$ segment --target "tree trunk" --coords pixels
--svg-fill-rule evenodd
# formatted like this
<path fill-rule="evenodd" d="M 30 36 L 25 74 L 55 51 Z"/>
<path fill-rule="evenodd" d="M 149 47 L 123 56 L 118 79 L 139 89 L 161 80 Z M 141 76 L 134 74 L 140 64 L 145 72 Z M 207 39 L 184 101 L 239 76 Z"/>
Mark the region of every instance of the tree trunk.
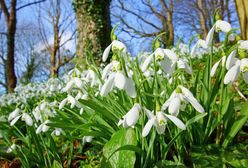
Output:
<path fill-rule="evenodd" d="M 237 14 L 238 14 L 239 21 L 240 25 L 241 33 L 241 37 L 243 40 L 247 40 L 248 38 L 248 0 L 235 0 Z"/>
<path fill-rule="evenodd" d="M 206 14 L 205 12 L 206 8 L 206 4 L 205 4 L 206 2 L 202 0 L 197 0 L 198 12 L 199 17 L 199 21 L 201 29 L 201 34 L 202 38 L 206 38 L 207 34 L 208 34 L 208 30 L 206 22 Z"/>
<path fill-rule="evenodd" d="M 111 28 L 110 21 L 110 17 L 109 10 L 110 0 L 74 0 L 75 3 L 74 3 L 77 21 L 77 30 L 78 34 L 77 41 L 77 57 L 82 58 L 83 63 L 85 63 L 85 58 L 89 56 L 90 54 L 96 60 L 100 58 L 104 50 L 110 43 L 111 42 L 110 37 Z"/>
<path fill-rule="evenodd" d="M 7 85 L 7 89 L 8 93 L 9 93 L 13 92 L 15 87 L 16 87 L 17 79 L 15 73 L 15 68 L 14 64 L 15 62 L 14 58 L 15 50 L 15 42 L 16 24 L 16 0 L 12 0 L 11 2 L 10 11 L 9 13 L 5 3 L 4 0 L 0 0 L 0 5 L 4 13 L 5 19 L 7 26 L 7 56 L 5 69 L 6 81 Z"/>
<path fill-rule="evenodd" d="M 168 39 L 170 47 L 171 46 L 175 45 L 174 44 L 174 34 L 173 19 L 173 6 L 174 8 L 172 0 L 170 0 L 170 8 L 167 14 L 168 19 L 168 23 L 169 33 L 170 33 L 169 35 L 169 39 Z"/>

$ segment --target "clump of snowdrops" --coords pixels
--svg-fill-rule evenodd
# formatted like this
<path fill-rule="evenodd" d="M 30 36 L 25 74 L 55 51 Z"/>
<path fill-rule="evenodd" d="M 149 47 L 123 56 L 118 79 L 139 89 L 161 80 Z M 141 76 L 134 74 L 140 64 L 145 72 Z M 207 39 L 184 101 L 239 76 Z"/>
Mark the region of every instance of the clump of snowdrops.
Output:
<path fill-rule="evenodd" d="M 205 39 L 191 39 L 197 42 L 191 47 L 180 43 L 174 48 L 163 48 L 159 41 L 162 34 L 155 38 L 152 45 L 153 51 L 149 53 L 145 53 L 135 57 L 131 57 L 125 44 L 118 40 L 114 34 L 115 27 L 111 33 L 112 42 L 105 50 L 102 57 L 103 62 L 110 60 L 102 69 L 89 59 L 87 69 L 82 71 L 79 64 L 61 79 L 51 79 L 45 83 L 37 84 L 30 84 L 26 86 L 17 86 L 15 94 L 9 94 L 1 96 L 1 130 L 0 134 L 6 147 L 6 152 L 19 158 L 24 167 L 38 166 L 42 167 L 63 166 L 70 166 L 82 152 L 86 144 L 92 144 L 100 147 L 102 152 L 99 165 L 109 167 L 144 167 L 172 165 L 186 165 L 191 166 L 195 164 L 191 159 L 185 160 L 192 157 L 192 147 L 198 145 L 215 144 L 224 149 L 231 145 L 237 134 L 247 120 L 248 106 L 246 102 L 246 95 L 240 86 L 247 86 L 248 80 L 248 41 L 239 40 L 230 24 L 219 19 L 213 26 Z M 221 33 L 225 40 L 219 43 L 219 47 L 214 47 L 214 33 Z M 227 161 L 222 164 L 233 164 Z"/>

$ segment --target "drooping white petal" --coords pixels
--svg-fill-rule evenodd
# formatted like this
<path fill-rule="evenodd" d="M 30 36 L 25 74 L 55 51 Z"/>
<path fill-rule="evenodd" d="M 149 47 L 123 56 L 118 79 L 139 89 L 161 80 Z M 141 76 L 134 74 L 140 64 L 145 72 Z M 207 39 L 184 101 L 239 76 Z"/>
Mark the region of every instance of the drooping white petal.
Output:
<path fill-rule="evenodd" d="M 193 95 L 188 89 L 182 86 L 179 87 L 182 89 L 183 94 L 183 98 L 190 103 L 191 103 L 191 104 L 196 110 L 197 111 L 201 113 L 205 112 L 204 111 L 204 109 L 201 105 Z"/>
<path fill-rule="evenodd" d="M 69 81 L 66 85 L 65 88 L 62 89 L 62 91 L 66 92 L 70 90 L 73 86 L 74 84 L 74 80 Z"/>
<path fill-rule="evenodd" d="M 114 87 L 115 73 L 112 73 L 109 77 L 108 79 L 104 84 L 101 89 L 100 94 L 102 96 L 106 96 L 113 88 Z"/>
<path fill-rule="evenodd" d="M 212 42 L 215 29 L 215 24 L 210 30 L 208 33 L 206 38 L 206 42 L 207 46 L 210 46 Z"/>
<path fill-rule="evenodd" d="M 82 115 L 84 111 L 84 108 L 81 108 L 79 114 Z"/>
<path fill-rule="evenodd" d="M 245 58 L 241 60 L 241 67 L 240 65 L 242 73 L 244 81 L 247 83 L 248 83 L 248 58 Z"/>
<path fill-rule="evenodd" d="M 171 65 L 173 64 L 171 60 L 167 58 L 163 59 L 165 60 L 160 61 L 161 66 L 164 72 L 170 75 L 174 72 L 175 69 L 174 66 Z"/>
<path fill-rule="evenodd" d="M 244 40 L 246 41 L 241 41 L 240 44 L 239 48 L 246 50 L 248 50 L 248 40 Z"/>
<path fill-rule="evenodd" d="M 240 65 L 241 71 L 244 71 L 248 69 L 248 58 L 244 58 L 240 61 Z"/>
<path fill-rule="evenodd" d="M 102 78 L 104 81 L 107 77 L 107 76 L 109 73 L 113 65 L 112 61 L 111 63 L 108 64 L 103 70 L 102 74 Z"/>
<path fill-rule="evenodd" d="M 197 46 L 205 49 L 209 48 L 208 47 L 208 46 L 205 40 L 199 39 L 197 43 L 199 45 Z"/>
<path fill-rule="evenodd" d="M 144 127 L 142 132 L 142 136 L 145 137 L 148 135 L 151 129 L 155 122 L 156 118 L 157 117 L 152 117 L 154 118 L 149 119 L 145 126 Z"/>
<path fill-rule="evenodd" d="M 23 113 L 22 118 L 28 126 L 32 126 L 33 125 L 33 121 L 30 115 L 26 113 Z"/>
<path fill-rule="evenodd" d="M 192 47 L 191 51 L 190 55 L 192 56 L 190 57 L 195 57 L 195 55 L 198 44 L 197 43 Z"/>
<path fill-rule="evenodd" d="M 219 19 L 216 23 L 216 28 L 221 30 L 222 32 L 227 33 L 231 30 L 231 26 L 228 22 L 220 20 Z"/>
<path fill-rule="evenodd" d="M 149 119 L 151 119 L 156 116 L 149 110 L 144 107 L 143 106 L 143 110 L 148 118 Z"/>
<path fill-rule="evenodd" d="M 176 53 L 171 50 L 167 49 L 163 49 L 163 51 L 168 58 L 174 62 L 176 62 L 178 59 L 178 57 Z"/>
<path fill-rule="evenodd" d="M 68 101 L 69 101 L 71 105 L 70 108 L 74 108 L 74 107 L 76 103 L 76 99 L 70 95 L 68 95 Z"/>
<path fill-rule="evenodd" d="M 169 119 L 179 128 L 183 130 L 187 129 L 186 128 L 185 124 L 179 119 L 177 117 L 170 115 L 165 114 L 165 116 Z"/>
<path fill-rule="evenodd" d="M 125 75 L 121 72 L 117 72 L 115 76 L 115 81 L 114 79 L 115 86 L 119 89 L 124 89 L 126 84 L 126 80 L 127 82 Z"/>
<path fill-rule="evenodd" d="M 64 98 L 66 99 L 62 100 L 59 106 L 60 111 L 63 107 L 64 107 L 68 100 L 68 98 Z"/>
<path fill-rule="evenodd" d="M 137 94 L 136 92 L 135 85 L 133 80 L 129 78 L 127 78 L 126 81 L 125 90 L 126 90 L 128 95 L 132 98 L 135 98 Z"/>
<path fill-rule="evenodd" d="M 237 50 L 236 49 L 232 51 L 229 55 L 226 61 L 226 69 L 229 70 L 235 63 L 235 58 Z"/>
<path fill-rule="evenodd" d="M 165 131 L 165 125 L 159 125 L 157 126 L 156 127 L 157 133 L 159 134 L 163 134 Z"/>
<path fill-rule="evenodd" d="M 104 63 L 107 59 L 111 48 L 113 43 L 111 43 L 104 51 L 102 58 L 102 59 Z"/>
<path fill-rule="evenodd" d="M 234 42 L 236 37 L 234 33 L 230 34 L 228 37 L 228 41 L 231 41 L 232 42 L 233 40 Z"/>
<path fill-rule="evenodd" d="M 171 99 L 170 106 L 169 104 L 168 112 L 172 115 L 177 116 L 179 112 L 180 108 L 181 101 L 179 97 L 174 97 L 176 98 Z"/>
<path fill-rule="evenodd" d="M 244 82 L 245 81 L 247 84 L 248 82 L 248 71 L 244 72 L 243 72 L 242 76 L 243 75 Z"/>
<path fill-rule="evenodd" d="M 232 82 L 236 81 L 240 72 L 240 66 L 241 65 L 237 64 L 234 66 L 230 69 L 229 69 L 224 78 L 224 84 L 230 84 L 228 83 Z"/>
<path fill-rule="evenodd" d="M 83 84 L 81 79 L 77 77 L 74 77 L 73 79 L 75 84 L 78 88 L 82 88 Z"/>
<path fill-rule="evenodd" d="M 147 69 L 150 63 L 151 65 L 153 58 L 153 54 L 151 54 L 151 55 L 147 57 L 143 64 L 141 68 L 142 72 L 145 72 Z"/>
<path fill-rule="evenodd" d="M 126 115 L 126 122 L 128 126 L 134 126 L 137 122 L 139 118 L 139 111 L 141 110 L 141 106 L 140 105 L 136 103 L 130 110 Z"/>
<path fill-rule="evenodd" d="M 8 119 L 9 122 L 13 119 L 19 115 L 20 111 L 19 107 L 18 109 L 17 107 L 14 111 L 9 114 Z"/>
<path fill-rule="evenodd" d="M 213 66 L 210 73 L 210 76 L 213 77 L 217 69 L 217 68 L 219 65 L 221 61 L 222 60 L 220 60 L 216 62 Z"/>
<path fill-rule="evenodd" d="M 116 49 L 121 50 L 123 49 L 124 51 L 126 48 L 126 46 L 121 42 L 117 40 L 114 40 L 112 43 L 112 50 Z"/>
<path fill-rule="evenodd" d="M 11 121 L 10 126 L 12 126 L 18 121 L 21 116 L 22 115 L 20 115 L 16 117 Z"/>

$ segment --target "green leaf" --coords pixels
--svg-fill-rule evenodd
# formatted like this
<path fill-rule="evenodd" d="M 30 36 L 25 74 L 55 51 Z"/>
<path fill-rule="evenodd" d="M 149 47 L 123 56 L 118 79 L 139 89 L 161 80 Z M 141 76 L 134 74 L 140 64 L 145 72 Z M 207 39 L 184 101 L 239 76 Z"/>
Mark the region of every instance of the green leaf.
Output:
<path fill-rule="evenodd" d="M 108 158 L 110 163 L 112 167 L 121 167 L 130 168 L 134 167 L 135 161 L 136 160 L 135 151 L 137 152 L 136 147 L 135 149 L 132 147 L 136 146 L 137 141 L 136 138 L 134 130 L 131 128 L 127 129 L 122 129 L 114 133 L 110 140 L 106 143 L 103 149 L 103 153 L 106 158 Z"/>
<path fill-rule="evenodd" d="M 228 144 L 232 141 L 235 136 L 246 122 L 248 117 L 248 100 L 244 105 L 244 106 L 240 112 L 240 113 L 230 130 L 229 134 L 228 134 L 223 142 L 223 146 L 224 148 L 227 147 Z"/>
<path fill-rule="evenodd" d="M 63 167 L 58 161 L 54 160 L 52 167 L 53 168 L 63 168 Z"/>
<path fill-rule="evenodd" d="M 187 121 L 186 126 L 186 127 L 190 125 L 195 122 L 196 122 L 207 115 L 209 113 L 203 113 L 201 114 L 200 114 L 194 117 Z"/>

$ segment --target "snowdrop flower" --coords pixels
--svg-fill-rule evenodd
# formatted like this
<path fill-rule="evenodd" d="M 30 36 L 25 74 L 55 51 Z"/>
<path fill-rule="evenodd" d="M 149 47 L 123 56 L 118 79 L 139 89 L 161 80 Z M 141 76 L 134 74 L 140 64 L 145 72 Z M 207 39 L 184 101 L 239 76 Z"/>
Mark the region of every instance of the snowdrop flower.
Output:
<path fill-rule="evenodd" d="M 188 89 L 180 85 L 173 91 L 173 92 L 168 100 L 163 104 L 162 109 L 162 110 L 166 110 L 168 107 L 168 111 L 171 115 L 176 116 L 178 115 L 180 110 L 181 104 L 181 102 L 189 102 L 198 112 L 202 113 L 204 112 L 204 108 L 201 105 L 193 95 Z"/>
<path fill-rule="evenodd" d="M 118 71 L 116 72 L 112 72 L 109 76 L 108 78 L 104 84 L 101 88 L 100 93 L 101 96 L 105 96 L 115 87 L 121 90 L 125 90 L 130 97 L 134 98 L 136 97 L 136 93 L 134 81 L 130 78 L 126 77 L 122 71 Z"/>
<path fill-rule="evenodd" d="M 221 64 L 223 68 L 225 66 L 226 56 L 223 56 L 220 60 L 215 63 L 212 68 L 210 74 L 211 77 L 213 77 L 221 61 L 222 64 Z"/>
<path fill-rule="evenodd" d="M 28 126 L 32 126 L 33 125 L 33 121 L 30 115 L 24 112 L 25 113 L 21 112 L 22 111 L 18 108 L 16 109 L 11 113 L 9 114 L 8 121 L 9 121 L 11 126 L 12 126 L 21 118 L 22 121 L 26 121 L 25 122 Z M 23 114 L 20 114 L 21 113 Z"/>
<path fill-rule="evenodd" d="M 63 107 L 64 109 L 64 107 L 67 103 L 71 104 L 70 108 L 74 108 L 76 105 L 77 108 L 81 108 L 82 106 L 80 102 L 75 98 L 70 95 L 68 95 L 64 100 L 63 99 L 59 105 L 59 107 L 60 111 Z"/>
<path fill-rule="evenodd" d="M 102 58 L 102 59 L 104 63 L 107 59 L 109 55 L 110 50 L 112 49 L 113 53 L 115 51 L 123 51 L 124 54 L 126 51 L 126 46 L 121 42 L 117 40 L 114 40 L 104 51 Z"/>
<path fill-rule="evenodd" d="M 247 50 L 248 52 L 248 40 L 243 41 L 243 40 L 239 42 L 239 48 L 242 49 Z"/>
<path fill-rule="evenodd" d="M 119 120 L 118 125 L 118 126 L 122 125 L 124 128 L 131 127 L 135 126 L 135 125 L 138 121 L 139 117 L 139 113 L 141 110 L 141 106 L 137 103 L 135 103 L 133 107 L 128 111 L 128 113 L 123 116 L 122 119 Z"/>
<path fill-rule="evenodd" d="M 42 132 L 47 132 L 49 128 L 50 127 L 45 124 L 47 124 L 51 121 L 47 120 L 39 126 L 36 130 L 36 134 L 38 134 Z"/>
<path fill-rule="evenodd" d="M 6 153 L 10 153 L 14 151 L 15 149 L 16 151 L 17 145 L 16 144 L 12 144 L 7 150 Z"/>
<path fill-rule="evenodd" d="M 114 60 L 110 63 L 103 69 L 102 74 L 102 79 L 105 80 L 106 80 L 109 75 L 113 72 L 115 72 L 119 70 L 121 66 L 120 62 L 119 62 L 115 60 Z"/>
<path fill-rule="evenodd" d="M 166 126 L 168 120 L 170 120 L 179 128 L 183 130 L 187 129 L 186 128 L 185 124 L 179 119 L 176 117 L 172 115 L 168 115 L 160 111 L 156 113 L 156 115 L 153 114 L 150 110 L 146 109 L 144 109 L 145 112 L 149 120 L 148 121 L 144 127 L 142 132 L 142 136 L 145 137 L 148 135 L 153 125 L 156 129 L 158 134 L 163 134 L 165 130 L 165 126 Z"/>
<path fill-rule="evenodd" d="M 82 80 L 81 79 L 77 77 L 73 77 L 66 85 L 62 90 L 63 92 L 67 92 L 73 88 L 73 87 L 82 88 L 83 84 Z"/>
<path fill-rule="evenodd" d="M 83 144 L 88 143 L 92 142 L 93 138 L 93 136 L 84 136 L 82 140 L 82 144 L 85 145 Z"/>
<path fill-rule="evenodd" d="M 176 64 L 179 69 L 184 69 L 187 73 L 192 74 L 192 70 L 188 63 L 188 61 L 184 58 L 179 58 L 176 53 L 175 53 L 171 50 L 167 49 L 157 48 L 154 53 L 147 57 L 147 58 L 144 62 L 141 68 L 142 72 L 148 71 L 147 70 L 148 68 L 151 63 L 152 63 L 153 59 L 153 55 L 155 56 L 155 60 L 160 64 L 164 72 L 170 75 L 175 71 L 176 66 Z"/>
<path fill-rule="evenodd" d="M 231 62 L 235 62 L 235 64 L 229 67 L 227 68 L 229 68 L 227 73 L 226 74 L 224 78 L 224 84 L 228 84 L 233 82 L 236 81 L 240 73 L 241 72 L 242 72 L 243 78 L 246 83 L 248 83 L 248 58 L 243 58 L 242 60 L 238 60 L 234 58 L 236 57 L 231 57 L 233 58 L 228 59 L 226 64 L 232 64 L 228 62 L 230 61 Z"/>
<path fill-rule="evenodd" d="M 62 133 L 64 135 L 65 134 L 63 130 L 60 128 L 55 128 L 55 130 L 50 134 L 56 136 L 60 136 Z"/>
<path fill-rule="evenodd" d="M 217 31 L 223 31 L 221 32 L 227 33 L 231 30 L 231 26 L 228 22 L 220 20 L 218 20 L 209 31 L 207 35 L 205 40 L 199 39 L 197 42 L 192 48 L 190 55 L 193 57 L 195 56 L 197 48 L 201 48 L 208 49 L 210 47 L 213 40 L 214 33 L 215 31 L 219 32 Z"/>
<path fill-rule="evenodd" d="M 87 74 L 86 75 L 84 79 L 88 84 L 89 82 L 91 87 L 92 87 L 96 85 L 100 84 L 100 80 L 98 78 L 97 74 L 92 70 L 88 70 L 84 72 Z"/>
<path fill-rule="evenodd" d="M 221 31 L 225 33 L 228 33 L 231 29 L 231 25 L 227 22 L 222 20 L 218 20 L 218 22 L 217 20 L 215 24 L 216 28 L 216 31 Z"/>

